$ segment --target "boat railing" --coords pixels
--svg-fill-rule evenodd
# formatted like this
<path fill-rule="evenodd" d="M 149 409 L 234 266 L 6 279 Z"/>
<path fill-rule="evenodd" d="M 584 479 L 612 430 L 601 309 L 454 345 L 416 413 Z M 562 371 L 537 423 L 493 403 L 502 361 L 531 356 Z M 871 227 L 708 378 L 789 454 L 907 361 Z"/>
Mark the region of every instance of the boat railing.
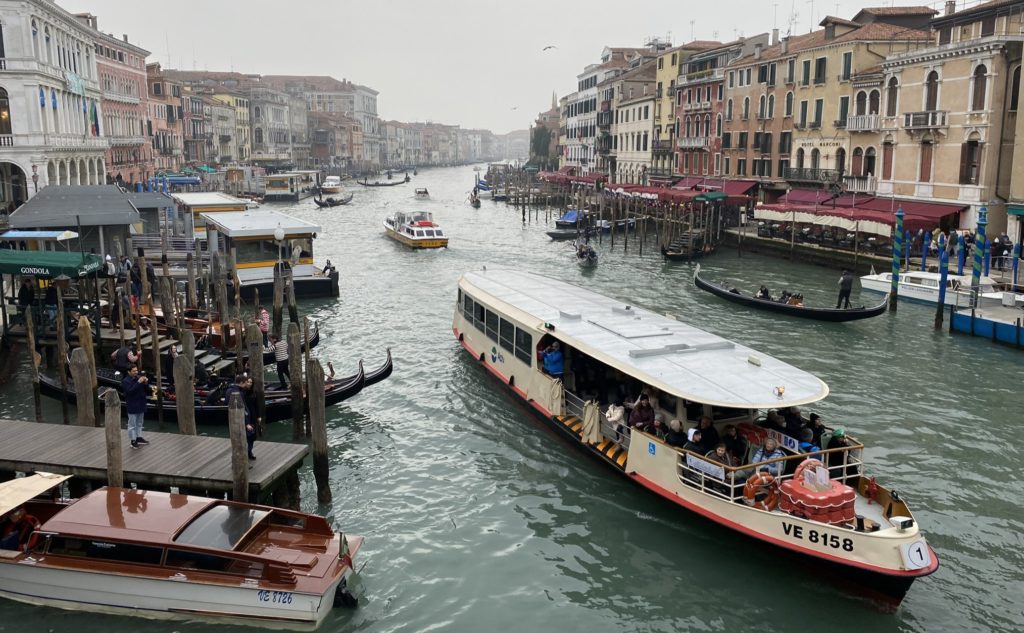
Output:
<path fill-rule="evenodd" d="M 697 488 L 706 493 L 734 502 L 742 501 L 747 479 L 772 464 L 777 464 L 781 474 L 774 477 L 776 485 L 792 478 L 796 463 L 812 458 L 827 462 L 828 455 L 841 453 L 843 457 L 841 463 L 826 467 L 831 478 L 849 485 L 850 480 L 856 480 L 863 468 L 863 462 L 860 457 L 864 445 L 857 444 L 849 446 L 791 455 L 739 466 L 726 466 L 713 461 L 698 453 L 673 447 L 678 454 L 677 461 L 677 472 L 680 482 Z M 723 477 L 718 477 L 719 471 Z"/>
<path fill-rule="evenodd" d="M 584 411 L 585 401 L 581 398 L 568 390 L 564 390 L 564 395 L 565 405 L 564 410 L 567 415 L 571 415 L 583 420 L 584 418 Z"/>

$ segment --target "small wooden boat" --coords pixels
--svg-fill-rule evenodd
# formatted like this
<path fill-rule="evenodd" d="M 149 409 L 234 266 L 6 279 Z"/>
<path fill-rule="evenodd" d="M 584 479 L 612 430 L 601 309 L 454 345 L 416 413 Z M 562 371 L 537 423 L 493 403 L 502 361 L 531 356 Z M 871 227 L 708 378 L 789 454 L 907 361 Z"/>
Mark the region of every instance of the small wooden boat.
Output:
<path fill-rule="evenodd" d="M 478 209 L 481 207 L 481 203 L 479 197 L 474 197 L 469 198 L 469 203 L 473 208 Z"/>
<path fill-rule="evenodd" d="M 588 244 L 576 248 L 575 254 L 575 258 L 578 265 L 582 268 L 592 268 L 596 267 L 599 261 L 599 256 L 597 251 Z"/>
<path fill-rule="evenodd" d="M 408 183 L 411 180 L 407 174 L 404 180 L 399 180 L 387 182 L 376 181 L 372 183 L 365 180 L 359 181 L 357 179 L 357 183 L 363 186 L 370 187 L 392 187 Z"/>
<path fill-rule="evenodd" d="M 700 271 L 699 263 L 694 270 L 694 282 L 697 287 L 732 302 L 745 306 L 796 317 L 829 322 L 845 322 L 859 320 L 874 317 L 882 314 L 886 311 L 888 303 L 888 295 L 878 306 L 845 309 L 819 308 L 800 306 L 759 298 L 751 295 L 741 294 L 737 289 L 731 288 L 702 279 L 699 275 Z"/>
<path fill-rule="evenodd" d="M 588 224 L 589 217 L 587 212 L 578 210 L 574 208 L 570 208 L 558 218 L 555 221 L 555 227 L 558 229 L 574 229 L 578 226 L 584 226 Z"/>
<path fill-rule="evenodd" d="M 339 194 L 343 192 L 342 178 L 335 176 L 327 176 L 319 188 L 320 191 L 325 194 Z"/>
<path fill-rule="evenodd" d="M 448 248 L 448 238 L 441 227 L 433 221 L 432 213 L 423 211 L 411 212 L 413 213 L 399 212 L 384 219 L 385 234 L 390 238 L 414 249 L 421 249 Z"/>
<path fill-rule="evenodd" d="M 698 259 L 710 254 L 714 253 L 715 249 L 713 245 L 704 243 L 703 240 L 695 240 L 692 247 L 687 243 L 678 240 L 667 247 L 661 246 L 661 253 L 666 260 L 673 261 L 688 261 L 694 259 Z"/>
<path fill-rule="evenodd" d="M 552 240 L 561 241 L 573 240 L 582 237 L 589 237 L 596 234 L 596 230 L 591 228 L 581 229 L 583 230 L 571 229 L 561 229 L 545 232 Z"/>
<path fill-rule="evenodd" d="M 615 221 L 614 225 L 617 233 L 622 232 L 628 229 L 631 230 L 635 228 L 636 222 L 636 218 L 628 218 Z M 607 220 L 598 220 L 592 225 L 606 235 L 610 233 L 613 225 L 611 221 Z"/>
<path fill-rule="evenodd" d="M 314 203 L 321 208 L 329 208 L 346 205 L 353 199 L 354 193 L 348 192 L 337 198 L 333 197 L 328 197 L 323 199 L 317 198 L 313 198 Z"/>
<path fill-rule="evenodd" d="M 0 550 L 0 595 L 27 604 L 82 611 L 166 620 L 201 621 L 306 631 L 316 630 L 336 605 L 354 606 L 357 600 L 349 592 L 354 557 L 362 545 L 362 537 L 335 532 L 324 517 L 275 507 L 150 490 L 104 487 L 71 502 L 60 498 L 60 487 L 70 476 L 38 473 L 0 483 L 0 516 L 20 509 L 40 523 L 15 550 Z"/>

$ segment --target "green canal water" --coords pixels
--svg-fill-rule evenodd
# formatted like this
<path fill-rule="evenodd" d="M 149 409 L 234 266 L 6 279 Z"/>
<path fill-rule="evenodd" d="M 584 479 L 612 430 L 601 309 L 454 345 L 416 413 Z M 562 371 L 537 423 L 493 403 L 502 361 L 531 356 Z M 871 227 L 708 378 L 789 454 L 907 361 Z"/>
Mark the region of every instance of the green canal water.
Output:
<path fill-rule="evenodd" d="M 749 312 L 693 288 L 687 264 L 665 264 L 648 242 L 642 256 L 632 238 L 629 253 L 602 243 L 600 267 L 590 272 L 578 270 L 568 246 L 547 240 L 544 221 L 523 224 L 518 211 L 487 201 L 476 211 L 465 202 L 474 174 L 470 168 L 424 170 L 408 185 L 387 189 L 356 188 L 353 205 L 321 211 L 310 201 L 274 207 L 322 225 L 316 260 L 331 259 L 342 271 L 340 300 L 304 303 L 299 309 L 321 322 L 324 338 L 316 353 L 344 374 L 361 358 L 374 367 L 392 347 L 396 368 L 393 377 L 328 410 L 333 505 L 318 507 L 309 470 L 303 473 L 303 510 L 324 513 L 341 528 L 367 536 L 359 558 L 361 607 L 332 613 L 323 632 L 633 631 L 1019 631 L 1024 629 L 1024 533 L 1020 426 L 1022 353 L 932 328 L 932 308 L 901 303 L 898 313 L 852 324 L 819 324 Z M 814 408 L 832 425 L 843 425 L 867 444 L 868 471 L 906 497 L 942 563 L 936 574 L 917 581 L 897 611 L 884 610 L 773 550 L 672 507 L 575 451 L 540 425 L 458 346 L 450 331 L 458 276 L 483 266 L 515 266 L 570 281 L 636 305 L 667 313 L 810 371 L 829 383 L 831 396 Z M 835 301 L 837 271 L 727 250 L 704 262 L 707 275 L 749 290 L 761 285 L 802 291 L 809 305 Z M 229 630 L 220 627 L 72 613 L 0 601 L 0 632 L 116 633 Z M 381 221 L 387 213 L 410 208 L 430 209 L 452 237 L 449 250 L 414 252 L 384 238 Z M 0 417 L 32 417 L 29 382 L 24 372 L 0 388 Z M 432 201 L 414 201 L 412 188 L 428 186 Z M 288 440 L 290 424 L 271 429 L 271 439 Z M 48 418 L 59 421 L 59 407 L 47 402 Z M 880 296 L 866 292 L 859 302 L 873 304 Z"/>

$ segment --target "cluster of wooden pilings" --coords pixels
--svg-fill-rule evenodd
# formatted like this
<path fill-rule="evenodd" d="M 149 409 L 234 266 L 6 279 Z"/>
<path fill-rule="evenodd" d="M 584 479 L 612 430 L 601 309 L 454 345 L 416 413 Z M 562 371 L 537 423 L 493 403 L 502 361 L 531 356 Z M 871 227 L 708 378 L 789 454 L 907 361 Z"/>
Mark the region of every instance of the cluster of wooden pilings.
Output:
<path fill-rule="evenodd" d="M 220 315 L 222 352 L 234 352 L 236 373 L 251 375 L 257 411 L 251 412 L 262 435 L 265 416 L 264 341 L 258 322 L 261 307 L 258 292 L 251 310 L 243 306 L 233 249 L 225 263 L 220 253 L 214 253 L 204 275 L 198 253 L 187 257 L 187 287 L 184 296 L 176 292 L 169 268 L 165 245 L 155 290 L 148 277 L 146 254 L 140 247 L 136 262 L 141 276 L 140 314 L 144 306 L 148 319 L 139 315 L 134 328 L 126 329 L 126 321 L 133 318 L 126 304 L 132 291 L 129 278 L 119 288 L 114 278 L 105 279 L 111 317 L 116 312 L 120 346 L 131 345 L 141 354 L 139 362 L 152 366 L 154 385 L 163 385 L 161 354 L 167 347 L 181 345 L 181 352 L 173 362 L 176 413 L 179 433 L 196 436 L 195 397 L 195 335 L 183 317 L 187 308 L 212 308 Z M 300 321 L 290 269 L 277 266 L 274 275 L 273 313 L 270 334 L 288 337 L 294 441 L 311 440 L 314 472 L 320 503 L 331 501 L 328 473 L 324 372 L 319 360 L 309 356 L 309 318 Z M 107 451 L 111 486 L 124 481 L 121 472 L 121 402 L 117 391 L 109 388 L 103 395 L 103 415 L 98 394 L 97 356 L 102 353 L 99 341 L 93 341 L 93 326 L 84 315 L 78 320 L 78 346 L 70 352 L 70 370 L 76 391 L 77 413 L 73 422 L 83 426 L 96 426 L 99 419 L 107 429 Z M 232 466 L 235 484 L 233 499 L 248 501 L 248 464 L 243 404 L 235 393 L 229 403 L 229 432 L 233 447 Z M 67 368 L 65 363 L 68 356 L 62 288 L 57 289 L 57 371 L 61 381 L 63 423 L 69 424 Z M 31 364 L 36 421 L 42 421 L 39 375 L 40 358 L 36 346 L 31 310 L 27 310 L 28 348 L 33 351 Z M 298 477 L 292 472 L 284 490 L 275 490 L 275 504 L 298 508 Z M 154 289 L 168 336 L 161 339 L 154 307 Z M 164 389 L 156 388 L 158 423 L 163 429 Z M 143 321 L 148 321 L 148 349 L 143 350 Z M 233 301 L 228 300 L 227 277 L 233 281 Z M 285 332 L 283 321 L 285 301 L 290 319 Z M 235 349 L 226 349 L 232 337 Z M 308 397 L 308 417 L 304 405 Z"/>

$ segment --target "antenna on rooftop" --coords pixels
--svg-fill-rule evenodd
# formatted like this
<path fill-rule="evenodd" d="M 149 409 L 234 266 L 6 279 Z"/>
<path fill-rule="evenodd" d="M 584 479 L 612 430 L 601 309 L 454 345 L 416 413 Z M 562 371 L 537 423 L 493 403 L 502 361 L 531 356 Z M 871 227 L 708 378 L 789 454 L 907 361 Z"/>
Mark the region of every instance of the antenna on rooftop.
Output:
<path fill-rule="evenodd" d="M 690 23 L 690 31 L 691 29 L 690 40 L 693 41 L 694 39 L 694 30 L 695 20 L 690 20 L 689 25 Z"/>

